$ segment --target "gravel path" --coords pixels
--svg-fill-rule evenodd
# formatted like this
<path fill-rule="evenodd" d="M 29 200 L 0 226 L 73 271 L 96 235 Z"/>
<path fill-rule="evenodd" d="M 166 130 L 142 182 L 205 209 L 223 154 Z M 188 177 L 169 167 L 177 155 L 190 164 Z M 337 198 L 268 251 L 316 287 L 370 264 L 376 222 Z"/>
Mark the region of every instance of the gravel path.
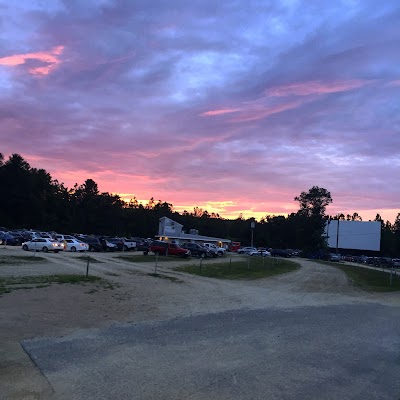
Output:
<path fill-rule="evenodd" d="M 275 322 L 271 332 L 277 333 L 287 322 L 285 317 L 290 316 L 305 324 L 292 324 L 292 334 L 301 329 L 308 332 L 315 324 L 314 318 L 325 324 L 322 317 L 331 311 L 335 317 L 331 334 L 326 326 L 312 336 L 312 341 L 318 343 L 311 353 L 316 355 L 302 361 L 306 363 L 323 362 L 321 346 L 327 346 L 331 340 L 336 343 L 354 338 L 349 343 L 360 348 L 375 338 L 373 329 L 363 332 L 367 342 L 357 343 L 358 331 L 357 313 L 372 319 L 371 323 L 382 324 L 382 314 L 390 321 L 400 310 L 400 297 L 398 293 L 366 293 L 350 286 L 344 273 L 338 269 L 301 259 L 297 260 L 303 267 L 295 272 L 256 281 L 239 281 L 217 280 L 172 271 L 176 262 L 160 263 L 158 271 L 161 275 L 173 277 L 176 281 L 149 276 L 154 270 L 154 263 L 134 263 L 115 258 L 116 254 L 90 253 L 102 263 L 90 263 L 90 272 L 107 279 L 113 288 L 91 285 L 54 285 L 39 289 L 14 291 L 0 298 L 0 398 L 11 399 L 59 399 L 64 390 L 68 399 L 68 387 L 76 387 L 76 399 L 97 397 L 91 392 L 86 398 L 79 386 L 74 384 L 73 372 L 67 380 L 59 379 L 71 368 L 79 374 L 90 369 L 89 356 L 87 367 L 83 358 L 77 370 L 70 361 L 66 361 L 65 370 L 59 369 L 55 372 L 45 372 L 65 357 L 51 357 L 43 364 L 39 360 L 46 348 L 60 343 L 58 337 L 66 337 L 60 341 L 75 347 L 75 338 L 99 338 L 114 324 L 117 330 L 120 323 L 134 323 L 133 331 L 151 332 L 150 324 L 160 324 L 160 330 L 167 332 L 169 321 L 179 321 L 176 329 L 179 338 L 186 333 L 192 338 L 188 325 L 192 323 L 211 332 L 205 336 L 207 347 L 217 352 L 221 343 L 214 339 L 222 335 L 224 342 L 231 340 L 237 345 L 224 347 L 224 354 L 239 352 L 244 358 L 236 326 L 225 331 L 223 326 L 213 329 L 214 321 L 221 319 L 228 322 L 233 316 L 245 322 L 248 314 L 249 322 L 244 334 L 259 342 L 265 340 L 253 333 L 271 329 L 257 323 L 258 315 L 272 315 Z M 140 387 L 146 386 L 155 375 L 158 386 L 169 380 L 168 364 L 164 362 L 174 348 L 169 341 L 151 348 L 151 343 L 144 343 L 142 350 L 132 335 L 132 343 L 122 346 L 110 340 L 108 350 L 95 349 L 103 363 L 114 365 L 108 355 L 110 351 L 121 355 L 114 363 L 127 366 L 127 371 L 137 374 L 137 367 L 129 367 L 125 352 L 135 358 L 148 354 L 154 361 L 154 369 L 160 362 L 161 370 L 150 371 L 145 363 L 140 364 L 145 374 L 137 375 Z M 77 254 L 42 254 L 49 262 L 22 266 L 0 266 L 0 276 L 70 273 L 85 273 L 87 263 Z M 214 392 L 212 382 L 226 376 L 231 377 L 228 357 L 215 360 L 222 370 L 229 369 L 220 375 L 214 364 L 208 366 L 211 375 L 195 388 L 183 385 L 182 394 L 176 397 L 173 391 L 166 397 L 151 391 L 155 398 L 184 398 L 196 399 L 218 397 L 218 390 L 223 390 L 220 398 L 230 398 L 222 387 Z M 385 322 L 382 327 L 389 341 L 399 336 L 398 326 Z M 291 357 L 296 357 L 296 346 L 289 348 L 280 365 L 278 356 L 272 364 L 283 369 Z M 180 376 L 188 365 L 177 360 L 171 373 Z M 18 344 L 22 340 L 31 357 L 38 357 L 37 364 L 44 372 L 44 376 Z M 370 374 L 357 374 L 360 389 L 363 382 L 370 381 L 374 372 L 373 367 Z M 17 249 L 1 249 L 0 254 L 25 255 L 30 254 Z M 391 357 L 400 355 L 393 351 L 385 360 L 386 365 L 397 371 Z M 204 357 L 196 350 L 198 345 L 194 340 L 190 345 L 193 358 Z M 245 398 L 242 391 L 248 389 L 243 383 L 231 398 Z M 342 381 L 344 376 L 337 368 L 330 369 L 329 376 L 338 376 Z M 271 398 L 302 398 L 298 397 L 283 397 L 279 390 L 271 393 Z M 111 370 L 102 369 L 98 374 L 110 374 L 118 379 Z M 300 338 L 301 346 L 307 346 L 307 335 Z M 365 358 L 371 365 L 374 349 Z M 347 335 L 342 336 L 341 325 L 346 324 Z M 261 349 L 266 346 L 274 338 L 269 335 Z M 252 374 L 252 382 L 258 382 L 262 377 Z M 185 379 L 192 383 L 194 369 Z M 244 365 L 251 369 L 253 364 L 248 358 Z M 274 385 L 280 385 L 278 376 L 273 376 Z M 256 390 L 267 390 L 255 383 Z M 256 391 L 248 398 L 258 398 Z M 142 396 L 133 398 L 151 398 L 140 392 Z M 294 378 L 295 371 L 291 370 L 289 377 Z M 121 372 L 120 379 L 127 379 Z M 347 310 L 344 318 L 340 314 Z M 345 365 L 352 365 L 347 359 Z M 256 359 L 257 350 L 252 354 Z"/>

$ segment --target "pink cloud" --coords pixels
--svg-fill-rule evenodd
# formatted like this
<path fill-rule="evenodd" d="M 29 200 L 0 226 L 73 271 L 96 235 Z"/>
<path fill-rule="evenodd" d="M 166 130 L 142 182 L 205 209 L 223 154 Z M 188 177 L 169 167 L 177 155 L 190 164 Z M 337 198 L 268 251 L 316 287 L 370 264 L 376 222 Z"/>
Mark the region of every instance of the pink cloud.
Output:
<path fill-rule="evenodd" d="M 266 107 L 262 109 L 258 108 L 252 109 L 250 106 L 248 109 L 244 110 L 243 114 L 231 120 L 231 122 L 245 122 L 258 120 L 263 119 L 271 115 L 283 112 L 284 111 L 296 108 L 304 103 L 300 101 L 295 101 L 297 102 L 292 102 L 275 106 L 270 107 Z"/>
<path fill-rule="evenodd" d="M 400 80 L 394 80 L 388 83 L 390 84 L 388 85 L 393 86 L 400 86 Z"/>
<path fill-rule="evenodd" d="M 363 80 L 348 80 L 346 81 L 338 81 L 326 82 L 314 81 L 294 83 L 292 84 L 280 86 L 273 88 L 271 88 L 266 91 L 268 95 L 273 96 L 279 97 L 292 95 L 301 96 L 324 94 L 340 92 L 351 90 L 357 88 L 364 86 L 370 82 Z"/>
<path fill-rule="evenodd" d="M 346 91 L 361 87 L 369 83 L 369 81 L 361 80 L 350 80 L 346 81 L 341 81 L 325 82 L 313 81 L 291 84 L 268 89 L 265 96 L 258 100 L 249 102 L 238 108 L 230 108 L 208 111 L 201 114 L 203 116 L 215 116 L 233 113 L 240 113 L 231 120 L 231 122 L 245 122 L 259 120 L 263 119 L 271 115 L 283 112 L 287 110 L 298 108 L 306 102 L 314 100 L 319 95 Z M 270 106 L 261 104 L 273 97 L 285 97 L 290 95 L 301 96 L 307 96 L 307 100 L 303 99 Z"/>
<path fill-rule="evenodd" d="M 62 61 L 58 58 L 62 53 L 64 49 L 64 46 L 56 46 L 50 51 L 46 51 L 33 53 L 17 54 L 10 56 L 0 58 L 0 65 L 11 66 L 16 66 L 26 64 L 27 61 L 31 60 L 40 61 L 46 65 L 38 67 L 33 67 L 28 70 L 30 74 L 37 75 L 47 75 L 59 65 Z"/>
<path fill-rule="evenodd" d="M 205 112 L 200 115 L 205 116 L 211 116 L 222 115 L 226 114 L 233 113 L 240 111 L 239 107 L 234 109 L 226 109 L 212 110 Z"/>

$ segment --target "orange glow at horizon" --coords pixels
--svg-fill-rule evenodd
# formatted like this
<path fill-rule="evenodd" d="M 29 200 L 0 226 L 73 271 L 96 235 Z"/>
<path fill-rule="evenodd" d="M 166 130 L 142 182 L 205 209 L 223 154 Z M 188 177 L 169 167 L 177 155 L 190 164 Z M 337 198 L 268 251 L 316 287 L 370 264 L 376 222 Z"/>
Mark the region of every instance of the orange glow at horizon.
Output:
<path fill-rule="evenodd" d="M 277 208 L 276 212 L 258 211 L 254 210 L 249 204 L 241 204 L 230 201 L 210 201 L 202 203 L 185 204 L 179 203 L 174 204 L 173 200 L 165 201 L 173 205 L 173 211 L 180 213 L 184 211 L 192 213 L 195 207 L 197 207 L 209 213 L 219 214 L 220 217 L 226 219 L 237 219 L 241 213 L 244 219 L 254 218 L 258 221 L 268 216 L 283 216 L 287 217 L 289 214 L 297 212 L 297 208 L 296 204 L 282 202 L 281 204 L 272 206 L 269 208 Z M 328 206 L 327 215 L 333 216 L 342 213 L 346 216 L 347 214 L 351 215 L 356 212 L 362 217 L 363 221 L 374 221 L 376 214 L 380 214 L 383 220 L 393 223 L 400 212 L 400 209 L 361 209 L 357 211 L 343 211 L 329 210 Z M 135 197 L 134 194 L 118 193 L 114 193 L 127 203 Z M 144 206 L 149 202 L 149 200 L 137 199 L 138 203 Z M 157 203 L 159 200 L 153 200 Z"/>
<path fill-rule="evenodd" d="M 173 210 L 179 213 L 183 213 L 185 211 L 192 213 L 195 207 L 207 212 L 211 215 L 212 213 L 217 214 L 221 217 L 227 219 L 237 219 L 241 214 L 244 219 L 254 218 L 258 221 L 267 216 L 282 215 L 287 216 L 288 212 L 274 212 L 255 211 L 250 208 L 243 207 L 239 204 L 232 201 L 209 201 L 209 202 L 190 204 L 192 205 L 184 204 L 173 204 Z M 136 196 L 134 194 L 118 193 L 113 193 L 120 196 L 122 200 L 128 203 Z M 144 206 L 148 204 L 149 200 L 137 199 L 136 197 L 137 202 Z M 287 204 L 282 207 L 286 209 Z M 153 200 L 157 203 L 159 200 Z"/>

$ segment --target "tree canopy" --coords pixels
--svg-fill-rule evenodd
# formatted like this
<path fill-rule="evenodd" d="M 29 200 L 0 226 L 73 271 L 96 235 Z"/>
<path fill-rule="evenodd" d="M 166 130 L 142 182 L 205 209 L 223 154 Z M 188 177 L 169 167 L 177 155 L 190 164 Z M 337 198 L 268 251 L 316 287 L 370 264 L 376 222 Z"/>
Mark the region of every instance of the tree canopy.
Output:
<path fill-rule="evenodd" d="M 242 214 L 235 219 L 226 219 L 215 213 L 211 213 L 198 207 L 194 207 L 192 212 L 186 210 L 182 213 L 175 212 L 173 204 L 151 197 L 147 204 L 140 203 L 135 197 L 129 202 L 125 202 L 117 195 L 100 191 L 96 182 L 88 178 L 81 184 L 76 183 L 73 188 L 68 188 L 63 184 L 52 178 L 50 174 L 43 169 L 32 168 L 19 154 L 12 154 L 7 161 L 0 152 L 0 225 L 9 229 L 16 228 L 28 228 L 69 233 L 79 233 L 147 237 L 154 237 L 158 230 L 159 218 L 168 216 L 184 226 L 184 230 L 195 229 L 202 235 L 231 239 L 249 246 L 251 239 L 251 223 L 255 218 L 244 218 Z M 254 230 L 254 245 L 263 247 L 300 249 L 310 252 L 326 251 L 323 234 L 326 217 L 326 207 L 333 202 L 329 191 L 316 185 L 293 199 L 299 204 L 299 210 L 286 216 L 266 216 L 256 223 Z M 400 243 L 400 212 L 394 224 L 384 223 L 378 214 L 376 220 L 382 221 L 382 250 L 389 255 L 399 255 Z M 351 215 L 340 214 L 332 218 L 352 220 L 362 220 L 358 213 Z"/>

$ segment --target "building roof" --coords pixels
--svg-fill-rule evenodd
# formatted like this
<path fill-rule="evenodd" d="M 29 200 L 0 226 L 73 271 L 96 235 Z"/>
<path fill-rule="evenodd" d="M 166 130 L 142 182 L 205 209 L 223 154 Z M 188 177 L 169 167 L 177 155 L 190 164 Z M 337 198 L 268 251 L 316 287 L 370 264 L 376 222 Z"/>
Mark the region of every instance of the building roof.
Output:
<path fill-rule="evenodd" d="M 183 227 L 183 225 L 168 217 L 164 216 L 165 217 L 161 217 L 159 220 L 159 221 L 163 220 L 168 221 L 168 220 L 175 224 L 175 225 L 179 225 L 179 226 Z"/>

